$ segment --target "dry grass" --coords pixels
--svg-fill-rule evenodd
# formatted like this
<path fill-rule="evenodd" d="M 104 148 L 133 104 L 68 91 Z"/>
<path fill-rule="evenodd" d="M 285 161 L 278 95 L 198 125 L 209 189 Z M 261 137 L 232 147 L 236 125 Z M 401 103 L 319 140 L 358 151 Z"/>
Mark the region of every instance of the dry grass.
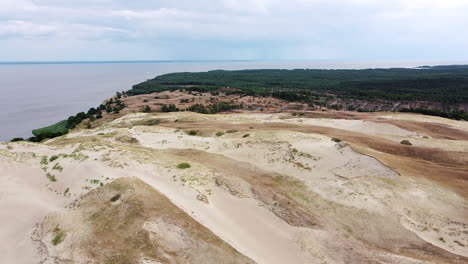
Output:
<path fill-rule="evenodd" d="M 195 263 L 253 263 L 249 259 L 242 255 L 174 205 L 168 199 L 148 185 L 135 178 L 121 178 L 91 192 L 82 199 L 74 210 L 70 212 L 63 212 L 62 214 L 82 212 L 78 214 L 86 216 L 83 223 L 77 223 L 73 225 L 86 225 L 89 231 L 85 237 L 80 237 L 81 241 L 71 242 L 70 247 L 73 252 L 79 247 L 96 263 L 139 263 L 142 258 L 150 259 L 164 263 L 194 263 L 192 260 L 197 260 Z M 146 222 L 166 223 L 184 234 L 186 246 L 181 247 L 174 251 L 174 245 L 161 234 L 155 234 L 142 228 Z M 62 229 L 52 230 L 55 236 L 54 240 L 56 245 L 61 242 L 69 235 L 70 239 L 82 236 L 73 229 L 65 233 Z M 116 193 L 121 194 L 117 199 Z M 115 203 L 118 199 L 119 203 Z M 51 225 L 55 223 L 47 223 Z"/>

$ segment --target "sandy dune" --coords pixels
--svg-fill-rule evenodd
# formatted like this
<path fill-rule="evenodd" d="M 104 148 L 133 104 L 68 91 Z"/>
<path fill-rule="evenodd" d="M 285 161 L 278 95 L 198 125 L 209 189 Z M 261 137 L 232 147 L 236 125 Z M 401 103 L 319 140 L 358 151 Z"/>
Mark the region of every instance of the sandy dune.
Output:
<path fill-rule="evenodd" d="M 466 188 L 467 162 L 467 141 L 462 137 L 467 123 L 447 121 L 446 128 L 459 131 L 460 138 L 450 139 L 436 138 L 431 141 L 428 132 L 398 122 L 433 122 L 433 118 L 405 115 L 368 116 L 355 120 L 297 117 L 285 114 L 246 114 L 202 115 L 184 112 L 161 114 L 130 114 L 91 130 L 77 130 L 63 137 L 50 140 L 44 144 L 18 143 L 0 143 L 0 209 L 9 214 L 2 214 L 0 231 L 1 263 L 170 263 L 464 263 L 468 261 L 468 208 Z M 405 147 L 398 142 L 408 138 L 414 145 Z M 190 163 L 190 168 L 178 169 L 178 163 Z M 437 119 L 438 124 L 443 124 L 444 119 Z M 109 200 L 119 194 L 115 201 Z"/>

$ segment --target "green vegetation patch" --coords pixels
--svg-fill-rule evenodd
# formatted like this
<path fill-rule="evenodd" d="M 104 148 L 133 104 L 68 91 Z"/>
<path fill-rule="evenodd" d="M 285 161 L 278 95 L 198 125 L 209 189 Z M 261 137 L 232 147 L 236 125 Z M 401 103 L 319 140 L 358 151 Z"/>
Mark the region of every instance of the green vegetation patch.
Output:
<path fill-rule="evenodd" d="M 198 134 L 198 131 L 196 130 L 191 130 L 186 133 L 189 135 L 194 136 Z"/>
<path fill-rule="evenodd" d="M 63 167 L 58 164 L 60 163 L 57 163 L 57 165 L 56 163 L 52 169 L 55 170 L 57 170 L 61 172 L 63 171 Z"/>
<path fill-rule="evenodd" d="M 49 161 L 52 162 L 59 158 L 59 156 L 55 155 L 54 155 L 50 157 Z"/>
<path fill-rule="evenodd" d="M 183 162 L 185 163 L 179 163 L 177 166 L 178 169 L 186 169 L 191 168 L 191 165 L 189 163 Z"/>
<path fill-rule="evenodd" d="M 49 164 L 48 163 L 48 157 L 46 156 L 42 156 L 40 164 L 45 165 Z"/>
<path fill-rule="evenodd" d="M 64 231 L 58 227 L 57 227 L 53 230 L 54 236 L 52 240 L 52 244 L 55 246 L 61 243 L 65 240 L 66 235 L 65 231 Z"/>
<path fill-rule="evenodd" d="M 227 130 L 226 133 L 236 133 L 240 131 L 237 130 Z"/>
<path fill-rule="evenodd" d="M 342 142 L 342 140 L 338 138 L 332 138 L 332 142 L 333 141 L 337 143 Z"/>
<path fill-rule="evenodd" d="M 32 132 L 34 136 L 31 141 L 38 142 L 48 138 L 52 138 L 60 136 L 68 133 L 67 122 L 67 120 L 63 120 L 53 125 L 33 130 Z"/>
<path fill-rule="evenodd" d="M 226 133 L 222 132 L 217 132 L 216 135 L 217 136 L 219 137 L 224 135 Z"/>
<path fill-rule="evenodd" d="M 46 175 L 48 179 L 52 182 L 56 182 L 57 181 L 56 177 L 52 174 L 51 173 L 47 173 Z"/>

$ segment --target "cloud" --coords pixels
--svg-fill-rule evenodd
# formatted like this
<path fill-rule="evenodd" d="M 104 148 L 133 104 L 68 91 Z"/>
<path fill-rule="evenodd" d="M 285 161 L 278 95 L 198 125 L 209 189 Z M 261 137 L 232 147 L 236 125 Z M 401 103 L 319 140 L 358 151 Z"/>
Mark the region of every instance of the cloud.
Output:
<path fill-rule="evenodd" d="M 438 57 L 449 58 L 467 55 L 461 48 L 468 43 L 468 36 L 462 34 L 468 25 L 468 1 L 462 0 L 293 0 L 286 1 L 276 0 L 155 0 L 126 1 L 122 0 L 85 0 L 75 1 L 53 0 L 0 0 L 0 49 L 5 39 L 18 42 L 29 40 L 32 52 L 35 46 L 50 42 L 64 42 L 71 51 L 78 47 L 94 47 L 88 51 L 95 54 L 98 60 L 104 50 L 134 47 L 160 57 L 163 50 L 166 58 L 185 59 L 195 52 L 198 57 L 226 59 L 250 59 L 301 58 L 308 59 L 325 57 L 333 59 L 379 59 L 383 58 L 418 59 Z M 13 56 L 21 53 L 14 50 L 8 50 L 6 54 Z M 105 47 L 98 47 L 92 43 L 106 43 Z M 159 59 L 155 57 L 146 58 L 142 53 L 140 59 Z M 54 52 L 40 52 L 46 57 Z M 137 53 L 128 50 L 126 56 Z M 120 49 L 115 58 L 123 55 Z M 421 51 L 433 50 L 430 55 Z M 70 53 L 80 57 L 81 53 Z"/>

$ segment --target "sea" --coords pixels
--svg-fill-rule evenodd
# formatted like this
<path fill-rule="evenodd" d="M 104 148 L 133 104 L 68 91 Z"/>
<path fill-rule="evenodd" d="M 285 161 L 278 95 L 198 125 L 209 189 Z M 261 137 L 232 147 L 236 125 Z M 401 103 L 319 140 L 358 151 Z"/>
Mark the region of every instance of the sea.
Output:
<path fill-rule="evenodd" d="M 403 61 L 377 62 L 313 60 L 309 61 L 124 61 L 72 62 L 0 62 L 0 141 L 8 141 L 15 137 L 21 137 L 26 138 L 32 136 L 31 130 L 53 124 L 79 112 L 86 111 L 91 107 L 95 107 L 108 98 L 114 95 L 116 91 L 125 91 L 131 89 L 132 85 L 136 84 L 163 74 L 175 72 L 198 72 L 214 70 L 271 69 L 353 69 L 376 68 L 412 68 L 425 65 L 437 65 L 468 64 L 467 62 L 432 61 Z"/>

